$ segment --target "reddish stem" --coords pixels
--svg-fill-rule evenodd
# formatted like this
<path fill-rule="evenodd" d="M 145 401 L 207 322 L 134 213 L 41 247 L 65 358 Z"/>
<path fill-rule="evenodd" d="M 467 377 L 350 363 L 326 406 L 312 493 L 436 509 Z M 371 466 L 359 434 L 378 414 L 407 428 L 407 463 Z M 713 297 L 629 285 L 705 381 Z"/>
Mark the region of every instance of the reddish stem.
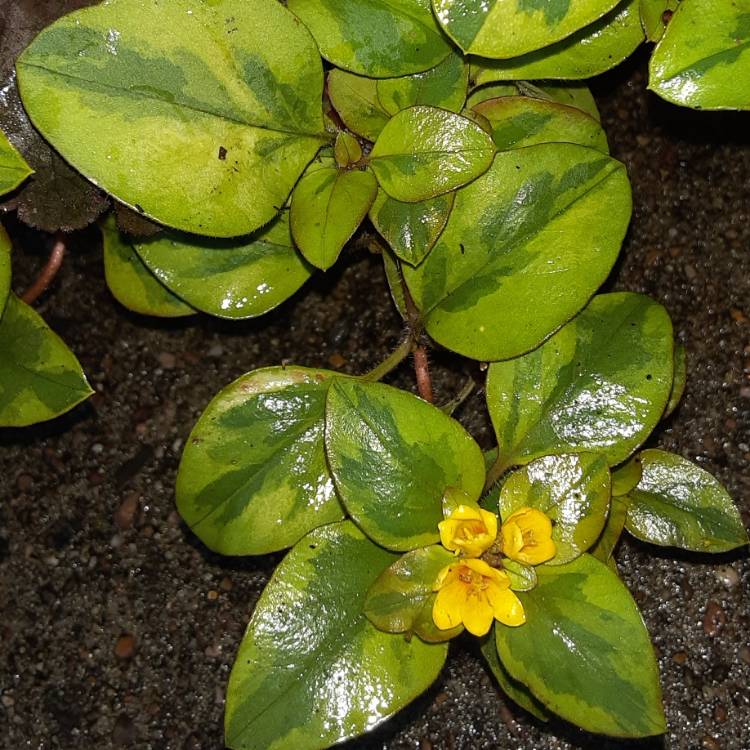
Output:
<path fill-rule="evenodd" d="M 46 264 L 41 271 L 34 282 L 24 293 L 20 299 L 27 304 L 31 304 L 37 300 L 50 285 L 56 276 L 62 264 L 64 258 L 66 247 L 64 238 L 62 233 L 58 233 Z"/>
<path fill-rule="evenodd" d="M 420 397 L 429 403 L 433 403 L 433 395 L 427 352 L 424 346 L 417 346 L 414 350 L 414 364 L 417 384 Z"/>

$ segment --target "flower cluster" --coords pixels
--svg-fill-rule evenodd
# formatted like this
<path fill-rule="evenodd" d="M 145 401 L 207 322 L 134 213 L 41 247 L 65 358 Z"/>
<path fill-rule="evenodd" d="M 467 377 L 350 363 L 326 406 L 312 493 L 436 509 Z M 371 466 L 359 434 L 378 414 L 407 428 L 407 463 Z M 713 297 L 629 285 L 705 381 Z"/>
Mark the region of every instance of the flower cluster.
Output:
<path fill-rule="evenodd" d="M 439 526 L 440 540 L 443 547 L 457 555 L 459 560 L 441 569 L 432 589 L 436 592 L 432 613 L 435 626 L 442 631 L 462 625 L 474 635 L 481 636 L 488 632 L 494 619 L 508 626 L 521 626 L 526 620 L 522 603 L 512 589 L 511 577 L 504 569 L 491 565 L 481 557 L 489 552 L 495 552 L 524 565 L 537 565 L 552 559 L 557 551 L 552 536 L 552 522 L 546 514 L 534 508 L 524 507 L 516 511 L 503 522 L 498 535 L 498 517 L 474 504 L 462 503 L 452 509 Z"/>

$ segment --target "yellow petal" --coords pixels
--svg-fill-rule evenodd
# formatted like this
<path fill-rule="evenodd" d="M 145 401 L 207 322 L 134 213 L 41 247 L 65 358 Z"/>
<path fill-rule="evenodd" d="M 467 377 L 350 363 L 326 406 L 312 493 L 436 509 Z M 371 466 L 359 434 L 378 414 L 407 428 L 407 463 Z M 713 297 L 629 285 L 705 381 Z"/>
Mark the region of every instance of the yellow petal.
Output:
<path fill-rule="evenodd" d="M 551 519 L 543 512 L 537 509 L 531 508 L 523 508 L 515 513 L 514 516 L 518 516 L 516 522 L 522 531 L 530 531 L 536 539 L 549 537 L 552 532 L 552 526 Z"/>
<path fill-rule="evenodd" d="M 525 546 L 517 555 L 515 559 L 521 562 L 531 565 L 537 565 L 546 562 L 554 557 L 556 553 L 556 545 L 552 539 L 548 538 L 540 540 L 534 544 Z"/>
<path fill-rule="evenodd" d="M 478 508 L 474 508 L 468 505 L 460 504 L 451 512 L 449 518 L 459 520 L 479 520 L 483 517 L 480 515 L 483 511 Z"/>
<path fill-rule="evenodd" d="M 463 605 L 466 599 L 466 586 L 461 582 L 457 580 L 442 588 L 438 592 L 433 605 L 433 620 L 435 624 L 439 629 L 444 630 L 450 629 L 461 624 L 461 614 Z"/>
<path fill-rule="evenodd" d="M 501 551 L 508 557 L 514 558 L 522 548 L 524 543 L 522 532 L 517 524 L 509 519 L 509 520 L 503 523 L 501 528 L 502 542 L 503 546 Z"/>
<path fill-rule="evenodd" d="M 487 589 L 487 594 L 488 600 L 492 608 L 493 616 L 502 623 L 509 626 L 519 626 L 525 623 L 525 615 L 522 604 L 516 595 L 509 589 L 501 589 L 493 585 Z"/>
<path fill-rule="evenodd" d="M 464 625 L 469 632 L 476 636 L 484 636 L 489 630 L 493 621 L 493 609 L 485 595 L 480 597 L 469 597 L 464 600 L 461 616 Z"/>
<path fill-rule="evenodd" d="M 455 537 L 461 522 L 450 518 L 439 523 L 438 528 L 440 536 L 440 541 L 443 547 L 451 551 L 458 553 L 458 547 L 455 543 Z"/>
<path fill-rule="evenodd" d="M 457 579 L 458 575 L 457 566 L 453 565 L 448 565 L 442 568 L 437 577 L 433 586 L 433 591 L 437 591 L 448 584 Z"/>
<path fill-rule="evenodd" d="M 480 508 L 481 519 L 486 527 L 488 536 L 492 539 L 493 543 L 497 536 L 497 526 L 498 520 L 495 514 Z"/>
<path fill-rule="evenodd" d="M 469 558 L 462 561 L 461 565 L 467 567 L 483 576 L 492 576 L 495 571 L 488 563 L 480 559 Z"/>

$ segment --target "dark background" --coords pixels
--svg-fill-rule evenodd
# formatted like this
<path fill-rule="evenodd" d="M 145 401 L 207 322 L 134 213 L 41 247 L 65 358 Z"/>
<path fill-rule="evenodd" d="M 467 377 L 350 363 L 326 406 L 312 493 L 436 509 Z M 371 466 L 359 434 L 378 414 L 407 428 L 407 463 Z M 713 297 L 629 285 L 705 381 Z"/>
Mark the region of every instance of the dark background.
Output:
<path fill-rule="evenodd" d="M 35 306 L 78 355 L 97 394 L 67 416 L 29 430 L 0 430 L 0 746 L 3 750 L 131 747 L 177 750 L 222 748 L 223 693 L 235 652 L 258 595 L 281 555 L 232 560 L 211 554 L 183 525 L 174 509 L 173 485 L 184 440 L 207 402 L 224 385 L 248 370 L 285 361 L 358 373 L 376 364 L 397 342 L 401 324 L 390 303 L 379 259 L 355 244 L 334 271 L 319 275 L 282 308 L 255 322 L 227 323 L 205 317 L 164 323 L 130 314 L 115 302 L 105 286 L 97 230 L 91 228 L 72 235 L 70 252 L 57 282 Z M 627 164 L 633 185 L 635 214 L 620 260 L 605 288 L 646 292 L 665 305 L 688 352 L 688 384 L 682 405 L 649 442 L 697 461 L 727 484 L 750 526 L 750 113 L 697 113 L 671 107 L 645 92 L 645 55 L 594 83 L 613 154 Z M 544 727 L 504 698 L 485 670 L 471 638 L 457 639 L 440 680 L 428 693 L 369 738 L 348 743 L 347 748 L 467 750 L 490 748 L 619 750 L 641 748 L 748 750 L 750 746 L 750 565 L 745 551 L 713 557 L 671 553 L 628 540 L 619 549 L 620 568 L 642 610 L 658 651 L 669 730 L 665 739 L 626 744 L 587 735 L 561 722 Z M 14 239 L 14 289 L 23 291 L 43 263 L 50 238 L 26 228 L 9 213 L 4 219 Z M 432 363 L 437 401 L 448 401 L 479 368 L 447 353 L 433 352 Z M 486 448 L 492 443 L 480 390 L 456 414 Z M 390 381 L 413 390 L 413 374 L 404 365 Z"/>

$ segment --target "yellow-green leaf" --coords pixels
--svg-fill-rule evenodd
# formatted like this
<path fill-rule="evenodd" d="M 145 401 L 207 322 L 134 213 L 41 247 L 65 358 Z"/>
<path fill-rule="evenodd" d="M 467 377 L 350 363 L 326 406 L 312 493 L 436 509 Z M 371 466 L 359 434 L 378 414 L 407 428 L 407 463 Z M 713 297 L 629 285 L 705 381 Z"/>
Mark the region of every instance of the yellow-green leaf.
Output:
<path fill-rule="evenodd" d="M 374 142 L 390 118 L 390 114 L 384 109 L 377 96 L 377 80 L 360 76 L 334 68 L 328 75 L 327 90 L 331 103 L 347 128 L 370 141 Z"/>
<path fill-rule="evenodd" d="M 33 171 L 14 147 L 8 140 L 4 133 L 0 130 L 0 196 L 18 187 Z"/>
<path fill-rule="evenodd" d="M 4 227 L 0 224 L 0 319 L 1 317 L 10 291 L 11 275 L 11 255 L 12 245 L 9 237 Z"/>

